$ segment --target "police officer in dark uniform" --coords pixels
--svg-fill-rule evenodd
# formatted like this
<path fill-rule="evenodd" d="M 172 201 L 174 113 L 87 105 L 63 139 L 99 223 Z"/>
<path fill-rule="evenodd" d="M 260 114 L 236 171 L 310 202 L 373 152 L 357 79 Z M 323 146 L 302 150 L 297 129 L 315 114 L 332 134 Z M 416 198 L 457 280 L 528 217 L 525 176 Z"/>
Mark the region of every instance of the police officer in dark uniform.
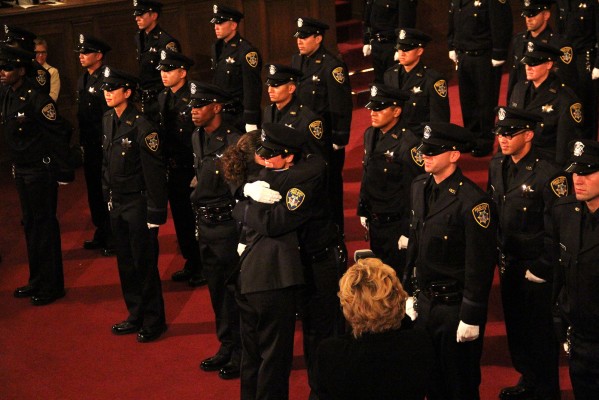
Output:
<path fill-rule="evenodd" d="M 342 173 L 345 156 L 344 146 L 348 144 L 353 106 L 349 78 L 345 64 L 326 49 L 322 44 L 325 31 L 329 28 L 327 24 L 307 17 L 297 19 L 297 30 L 294 36 L 297 38 L 299 53 L 293 55 L 291 67 L 300 70 L 303 74 L 300 79 L 297 94 L 301 103 L 323 118 L 325 144 L 330 151 L 329 162 L 329 177 L 328 188 L 334 219 L 343 235 L 344 227 L 343 198 L 343 184 Z"/>
<path fill-rule="evenodd" d="M 507 99 L 509 99 L 514 86 L 517 82 L 526 80 L 525 66 L 521 62 L 526 50 L 528 42 L 532 39 L 535 39 L 559 48 L 562 53 L 555 63 L 554 70 L 561 81 L 572 88 L 574 88 L 578 81 L 578 75 L 575 62 L 573 62 L 574 56 L 572 45 L 565 40 L 560 34 L 554 33 L 552 29 L 548 24 L 551 17 L 551 7 L 555 0 L 524 0 L 522 15 L 525 19 L 527 31 L 516 34 L 512 39 L 510 56 L 511 64 L 507 92 Z"/>
<path fill-rule="evenodd" d="M 201 361 L 200 368 L 205 371 L 219 371 L 219 377 L 223 379 L 238 378 L 241 358 L 241 347 L 239 321 L 239 314 L 233 291 L 227 288 L 226 281 L 237 265 L 239 258 L 236 250 L 239 239 L 239 228 L 231 213 L 235 201 L 221 170 L 220 158 L 227 148 L 236 144 L 242 133 L 222 120 L 223 106 L 232 101 L 232 96 L 222 88 L 211 84 L 191 82 L 190 89 L 193 124 L 197 127 L 192 136 L 195 175 L 198 183 L 191 195 L 191 201 L 197 211 L 197 225 L 200 255 L 204 274 L 208 282 L 209 291 L 216 322 L 216 332 L 220 345 L 218 352 L 213 356 Z"/>
<path fill-rule="evenodd" d="M 162 84 L 160 72 L 157 68 L 159 64 L 161 51 L 166 49 L 174 51 L 180 51 L 180 45 L 178 41 L 160 27 L 158 20 L 163 6 L 161 2 L 150 0 L 133 0 L 133 4 L 134 10 L 133 14 L 139 30 L 135 36 L 135 40 L 140 71 L 139 77 L 140 81 L 141 99 L 142 112 L 150 119 L 157 122 L 158 112 L 157 95 L 165 88 Z"/>
<path fill-rule="evenodd" d="M 375 76 L 375 82 L 382 83 L 384 72 L 394 64 L 394 52 L 395 30 L 400 27 L 414 28 L 416 23 L 417 0 L 366 0 L 363 18 L 364 29 L 363 42 L 364 43 L 363 52 L 364 56 L 372 55 L 372 59 Z"/>
<path fill-rule="evenodd" d="M 450 122 L 450 110 L 447 81 L 439 72 L 424 65 L 420 60 L 424 52 L 424 48 L 431 39 L 428 35 L 416 29 L 402 28 L 397 30 L 397 50 L 399 63 L 385 71 L 384 76 L 385 85 L 410 92 L 410 99 L 404 103 L 401 115 L 402 124 L 417 132 L 421 131 L 421 123 L 426 122 Z"/>
<path fill-rule="evenodd" d="M 506 60 L 513 27 L 511 7 L 507 0 L 470 1 L 454 0 L 450 2 L 448 39 L 449 57 L 456 65 L 458 73 L 459 94 L 464 124 L 475 136 L 476 143 L 472 153 L 475 157 L 486 156 L 492 152 L 495 137 L 492 132 L 494 123 L 494 109 L 497 105 L 502 72 L 500 67 Z"/>
<path fill-rule="evenodd" d="M 408 271 L 414 269 L 417 282 L 417 290 L 405 306 L 408 314 L 415 321 L 415 327 L 425 329 L 431 334 L 437 357 L 427 399 L 478 399 L 481 376 L 480 365 L 488 300 L 496 258 L 496 210 L 491 198 L 463 174 L 457 163 L 461 152 L 470 151 L 470 131 L 456 125 L 438 122 L 426 124 L 420 150 L 423 155 L 426 174 L 418 177 L 413 181 L 411 194 L 412 216 L 408 249 Z"/>
<path fill-rule="evenodd" d="M 371 88 L 370 102 L 365 106 L 370 110 L 372 124 L 364 133 L 363 173 L 357 212 L 363 225 L 369 232 L 371 249 L 384 263 L 393 267 L 399 276 L 403 276 L 405 265 L 405 251 L 400 251 L 398 242 L 403 235 L 406 240 L 409 234 L 410 206 L 410 190 L 413 179 L 424 172 L 422 155 L 417 151 L 421 139 L 410 130 L 402 126 L 403 107 L 409 96 L 408 92 L 375 83 Z"/>
<path fill-rule="evenodd" d="M 499 107 L 497 111 L 496 133 L 501 151 L 494 156 L 490 163 L 488 184 L 489 192 L 497 206 L 499 220 L 498 241 L 501 293 L 509 348 L 513 366 L 522 375 L 517 385 L 502 389 L 500 399 L 559 399 L 558 345 L 553 328 L 551 296 L 552 292 L 553 268 L 550 256 L 552 250 L 549 214 L 554 201 L 568 194 L 568 182 L 565 174 L 552 164 L 538 157 L 532 144 L 535 128 L 542 120 L 540 115 L 509 107 Z"/>
<path fill-rule="evenodd" d="M 552 211 L 554 234 L 556 281 L 554 294 L 558 309 L 557 319 L 562 323 L 558 326 L 562 334 L 560 339 L 569 355 L 569 371 L 575 399 L 599 399 L 599 298 L 597 288 L 599 281 L 597 270 L 599 255 L 599 160 L 599 143 L 593 140 L 581 140 L 569 143 L 570 159 L 566 171 L 573 174 L 573 194 L 557 201 Z"/>
<path fill-rule="evenodd" d="M 19 298 L 30 297 L 33 305 L 43 305 L 51 303 L 65 295 L 59 222 L 56 215 L 57 203 L 57 164 L 67 147 L 69 138 L 65 131 L 64 121 L 57 113 L 54 101 L 46 94 L 36 90 L 34 84 L 25 77 L 27 67 L 31 64 L 33 53 L 22 49 L 3 45 L 0 49 L 0 82 L 5 89 L 0 96 L 0 115 L 4 133 L 4 141 L 13 165 L 13 172 L 22 210 L 22 220 L 25 232 L 30 274 L 28 284 L 15 290 L 14 296 Z"/>
<path fill-rule="evenodd" d="M 306 136 L 307 146 L 306 153 L 313 154 L 318 154 L 326 160 L 329 154 L 324 137 L 324 129 L 322 118 L 301 103 L 295 93 L 297 89 L 298 82 L 302 75 L 302 72 L 296 69 L 279 64 L 270 64 L 266 66 L 267 74 L 266 85 L 268 88 L 268 94 L 272 103 L 264 109 L 263 123 L 277 123 L 286 125 L 295 129 Z"/>
<path fill-rule="evenodd" d="M 129 314 L 126 320 L 112 326 L 112 332 L 117 335 L 137 333 L 137 342 L 149 342 L 158 339 L 166 330 L 164 304 L 158 267 L 158 226 L 166 222 L 167 211 L 166 169 L 162 155 L 162 144 L 155 125 L 144 117 L 129 101 L 136 88 L 138 79 L 126 72 L 106 67 L 104 71 L 104 82 L 102 86 L 109 109 L 103 116 L 104 141 L 103 146 L 104 156 L 102 169 L 104 197 L 108 204 L 115 241 L 119 273 L 123 295 Z"/>
<path fill-rule="evenodd" d="M 538 156 L 559 166 L 563 165 L 567 158 L 567 145 L 569 141 L 582 136 L 583 116 L 583 108 L 579 99 L 571 89 L 563 84 L 559 80 L 551 70 L 555 62 L 562 54 L 560 50 L 548 44 L 536 40 L 532 40 L 527 43 L 527 48 L 521 63 L 526 65 L 527 80 L 516 83 L 509 101 L 510 106 L 539 114 L 543 117 L 543 123 L 538 128 L 533 140 Z"/>
<path fill-rule="evenodd" d="M 262 65 L 262 60 L 258 50 L 238 33 L 238 25 L 244 14 L 233 8 L 218 4 L 214 4 L 213 9 L 213 16 L 210 21 L 214 26 L 217 41 L 212 44 L 212 67 L 214 74 L 212 82 L 230 93 L 239 103 L 235 109 L 224 115 L 225 119 L 243 131 L 256 130 L 260 124 L 262 89 L 261 71 Z"/>
<path fill-rule="evenodd" d="M 193 65 L 193 61 L 181 53 L 168 50 L 162 50 L 159 66 L 165 88 L 158 96 L 160 119 L 161 136 L 164 146 L 164 155 L 167 166 L 167 179 L 169 200 L 179 248 L 185 260 L 184 268 L 173 273 L 172 277 L 173 281 L 184 281 L 193 287 L 204 285 L 206 281 L 202 274 L 200 255 L 195 233 L 195 219 L 190 200 L 192 189 L 190 185 L 195 176 L 193 153 L 191 137 L 195 127 L 192 120 L 189 106 L 190 98 L 190 91 L 187 79 L 188 70 Z"/>
<path fill-rule="evenodd" d="M 103 139 L 102 121 L 104 113 L 109 109 L 102 89 L 104 69 L 104 57 L 111 48 L 108 44 L 96 38 L 86 35 L 80 34 L 76 50 L 80 63 L 85 70 L 78 80 L 77 84 L 78 106 L 77 116 L 79 125 L 80 143 L 84 151 L 84 171 L 87 189 L 89 207 L 93 224 L 96 228 L 93 239 L 85 241 L 82 246 L 86 249 L 103 249 L 103 255 L 108 256 L 114 254 L 114 239 L 111 231 L 109 214 L 107 204 L 104 200 L 102 189 L 102 161 L 103 157 L 102 144 Z"/>

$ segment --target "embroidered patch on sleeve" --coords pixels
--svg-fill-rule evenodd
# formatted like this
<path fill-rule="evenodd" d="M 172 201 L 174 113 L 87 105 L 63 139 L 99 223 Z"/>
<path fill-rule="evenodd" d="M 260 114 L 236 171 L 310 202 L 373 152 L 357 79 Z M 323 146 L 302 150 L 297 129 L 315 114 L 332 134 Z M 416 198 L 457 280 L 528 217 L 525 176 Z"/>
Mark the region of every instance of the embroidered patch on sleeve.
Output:
<path fill-rule="evenodd" d="M 338 67 L 334 69 L 333 68 L 332 74 L 334 78 L 338 83 L 343 84 L 345 81 L 345 75 L 343 67 Z"/>
<path fill-rule="evenodd" d="M 421 152 L 417 150 L 417 147 L 413 147 L 410 152 L 412 158 L 415 163 L 420 167 L 422 167 L 424 164 L 424 160 Z"/>
<path fill-rule="evenodd" d="M 315 120 L 317 121 L 313 121 L 309 126 L 309 129 L 312 135 L 317 139 L 321 139 L 323 135 L 323 128 L 322 121 L 318 120 Z"/>
<path fill-rule="evenodd" d="M 570 113 L 573 119 L 576 123 L 581 123 L 583 118 L 582 106 L 581 103 L 575 103 L 570 106 Z"/>
<path fill-rule="evenodd" d="M 259 61 L 259 58 L 257 52 L 248 52 L 245 57 L 248 64 L 253 68 L 254 68 L 258 65 Z"/>
<path fill-rule="evenodd" d="M 50 103 L 43 107 L 41 111 L 44 117 L 49 120 L 53 121 L 56 120 L 57 116 L 56 110 L 54 104 Z"/>
<path fill-rule="evenodd" d="M 303 202 L 305 198 L 305 194 L 299 189 L 295 188 L 288 189 L 286 196 L 286 204 L 287 208 L 291 211 L 295 211 L 300 207 Z"/>
<path fill-rule="evenodd" d="M 145 141 L 148 148 L 152 151 L 157 151 L 159 147 L 159 138 L 157 132 L 154 132 L 149 134 L 145 137 Z"/>
<path fill-rule="evenodd" d="M 552 190 L 555 194 L 556 196 L 561 197 L 566 196 L 568 193 L 568 184 L 567 180 L 565 176 L 560 176 L 552 180 L 550 185 Z"/>
<path fill-rule="evenodd" d="M 560 57 L 563 63 L 568 64 L 572 61 L 573 57 L 573 51 L 572 47 L 563 47 L 559 50 L 561 50 L 562 54 Z"/>
<path fill-rule="evenodd" d="M 447 85 L 446 81 L 442 79 L 443 80 L 439 80 L 434 83 L 434 88 L 437 94 L 441 97 L 446 97 L 447 95 Z"/>
<path fill-rule="evenodd" d="M 46 71 L 44 70 L 37 70 L 36 80 L 40 86 L 45 86 L 47 82 L 46 75 Z"/>
<path fill-rule="evenodd" d="M 472 213 L 476 222 L 483 228 L 488 228 L 490 224 L 491 220 L 490 213 L 490 207 L 488 203 L 480 203 L 472 208 Z"/>

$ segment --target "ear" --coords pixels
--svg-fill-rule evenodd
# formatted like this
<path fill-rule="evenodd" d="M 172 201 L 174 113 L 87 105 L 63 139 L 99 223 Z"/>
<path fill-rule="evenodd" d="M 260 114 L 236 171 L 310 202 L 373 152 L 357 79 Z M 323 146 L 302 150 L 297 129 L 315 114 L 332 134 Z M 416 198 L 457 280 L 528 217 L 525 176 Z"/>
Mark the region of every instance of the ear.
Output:
<path fill-rule="evenodd" d="M 130 89 L 127 89 L 123 92 L 125 96 L 125 98 L 129 98 L 132 94 L 134 92 Z"/>
<path fill-rule="evenodd" d="M 456 163 L 459 159 L 461 155 L 460 151 L 451 151 L 450 156 L 450 162 L 452 163 Z"/>
<path fill-rule="evenodd" d="M 217 114 L 221 113 L 222 109 L 222 104 L 218 103 L 213 103 L 212 105 L 214 113 Z"/>
<path fill-rule="evenodd" d="M 528 130 L 523 134 L 524 136 L 525 142 L 532 142 L 532 141 L 534 137 L 534 131 L 532 130 Z"/>
<path fill-rule="evenodd" d="M 323 39 L 323 36 L 321 35 L 317 35 L 316 34 L 315 39 L 318 44 L 321 44 Z"/>
<path fill-rule="evenodd" d="M 292 94 L 296 91 L 297 87 L 294 83 L 290 83 L 289 85 L 288 83 L 288 91 L 291 95 Z"/>
<path fill-rule="evenodd" d="M 184 79 L 187 77 L 187 72 L 189 72 L 185 69 L 181 69 L 180 76 L 183 80 Z"/>
<path fill-rule="evenodd" d="M 402 108 L 400 107 L 393 107 L 393 118 L 399 118 L 402 112 Z"/>
<path fill-rule="evenodd" d="M 423 55 L 424 51 L 425 50 L 421 47 L 418 48 L 416 54 L 417 52 L 418 57 L 421 57 Z"/>

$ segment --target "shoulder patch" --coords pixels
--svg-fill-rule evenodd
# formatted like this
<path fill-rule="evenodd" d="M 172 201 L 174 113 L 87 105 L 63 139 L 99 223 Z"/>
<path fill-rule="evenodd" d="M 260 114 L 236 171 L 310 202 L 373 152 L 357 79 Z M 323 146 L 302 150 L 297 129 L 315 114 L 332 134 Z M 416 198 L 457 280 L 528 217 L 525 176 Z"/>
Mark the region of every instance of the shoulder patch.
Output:
<path fill-rule="evenodd" d="M 418 146 L 414 147 L 409 151 L 414 162 L 420 167 L 422 167 L 424 164 L 424 160 L 421 152 L 417 150 Z"/>
<path fill-rule="evenodd" d="M 490 207 L 488 203 L 480 203 L 472 208 L 472 213 L 476 222 L 483 228 L 488 228 L 490 224 L 491 220 L 490 213 Z"/>
<path fill-rule="evenodd" d="M 570 64 L 573 58 L 573 51 L 572 47 L 563 47 L 559 50 L 561 50 L 562 54 L 560 57 L 561 61 L 566 64 Z"/>
<path fill-rule="evenodd" d="M 47 82 L 46 75 L 46 71 L 44 70 L 37 70 L 36 80 L 40 86 L 44 86 Z"/>
<path fill-rule="evenodd" d="M 573 120 L 577 123 L 581 123 L 583 118 L 582 106 L 581 103 L 575 103 L 570 106 L 570 113 Z"/>
<path fill-rule="evenodd" d="M 305 198 L 305 194 L 299 189 L 295 188 L 288 189 L 286 196 L 286 204 L 287 208 L 291 211 L 295 211 L 300 207 L 303 202 Z"/>
<path fill-rule="evenodd" d="M 259 58 L 257 52 L 253 51 L 248 53 L 247 53 L 245 57 L 248 64 L 253 68 L 254 68 L 257 66 L 259 62 Z"/>
<path fill-rule="evenodd" d="M 173 51 L 178 52 L 178 48 L 176 43 L 174 41 L 170 41 L 172 42 L 167 43 L 165 47 L 167 49 Z"/>
<path fill-rule="evenodd" d="M 47 105 L 43 107 L 41 111 L 44 117 L 49 120 L 54 121 L 57 117 L 57 113 L 55 107 L 53 103 L 48 103 Z"/>
<path fill-rule="evenodd" d="M 434 88 L 437 94 L 442 97 L 446 97 L 447 95 L 447 85 L 446 80 L 442 79 L 437 81 L 434 84 Z"/>
<path fill-rule="evenodd" d="M 562 197 L 567 195 L 568 193 L 568 184 L 567 180 L 565 176 L 560 176 L 552 180 L 550 184 L 552 190 L 557 197 Z"/>
<path fill-rule="evenodd" d="M 321 139 L 323 135 L 323 128 L 322 121 L 320 120 L 315 120 L 317 121 L 313 121 L 309 126 L 309 129 L 312 135 L 317 139 Z"/>
<path fill-rule="evenodd" d="M 157 132 L 152 132 L 145 137 L 145 141 L 148 148 L 152 151 L 157 151 L 159 147 L 159 138 Z"/>
<path fill-rule="evenodd" d="M 332 75 L 337 82 L 341 84 L 343 84 L 345 81 L 345 77 L 344 68 L 342 67 L 338 67 L 334 69 L 333 68 Z"/>

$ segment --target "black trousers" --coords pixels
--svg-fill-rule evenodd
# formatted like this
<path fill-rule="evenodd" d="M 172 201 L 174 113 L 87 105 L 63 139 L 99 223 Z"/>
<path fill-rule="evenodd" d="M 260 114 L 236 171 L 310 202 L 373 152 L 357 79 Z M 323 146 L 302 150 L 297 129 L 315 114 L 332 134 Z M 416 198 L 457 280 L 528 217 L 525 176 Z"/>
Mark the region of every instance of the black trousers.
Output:
<path fill-rule="evenodd" d="M 158 247 L 158 228 L 148 229 L 147 224 L 147 197 L 142 193 L 123 195 L 113 193 L 113 208 L 110 213 L 112 229 L 115 236 L 118 268 L 124 300 L 129 313 L 127 320 L 139 325 L 148 330 L 158 329 L 165 324 L 165 312 L 159 273 L 157 265 L 159 248 Z"/>
<path fill-rule="evenodd" d="M 370 247 L 374 254 L 386 264 L 392 267 L 396 272 L 398 279 L 403 279 L 406 261 L 406 250 L 400 251 L 398 247 L 398 240 L 401 235 L 408 236 L 409 233 L 403 228 L 409 226 L 407 221 L 400 220 L 389 222 L 374 218 L 370 218 L 369 224 Z"/>
<path fill-rule="evenodd" d="M 241 365 L 241 400 L 287 400 L 289 396 L 289 378 L 292 365 L 297 303 L 297 287 L 289 287 L 280 289 L 247 294 L 237 293 L 237 301 L 239 305 L 241 320 L 241 334 L 243 347 Z"/>
<path fill-rule="evenodd" d="M 575 330 L 571 337 L 571 343 L 569 367 L 569 372 L 575 398 L 578 400 L 592 400 L 599 399 L 599 342 L 596 337 L 594 341 L 587 340 L 576 335 Z"/>
<path fill-rule="evenodd" d="M 50 164 L 45 164 L 41 162 L 26 166 L 14 166 L 15 181 L 20 201 L 26 241 L 29 264 L 29 284 L 37 289 L 40 296 L 52 296 L 64 292 L 64 280 L 59 222 L 56 215 L 57 209 L 57 190 L 58 186 L 55 175 Z"/>
<path fill-rule="evenodd" d="M 392 41 L 388 43 L 382 43 L 376 40 L 371 41 L 372 50 L 371 54 L 375 77 L 375 83 L 384 83 L 384 72 L 395 64 L 394 57 L 396 51 L 395 48 L 395 43 Z"/>
<path fill-rule="evenodd" d="M 87 189 L 88 202 L 91 216 L 92 222 L 96 228 L 94 235 L 94 239 L 102 243 L 105 247 L 110 248 L 114 247 L 114 240 L 110 224 L 110 219 L 107 204 L 103 199 L 102 182 L 102 162 L 103 158 L 102 147 L 98 143 L 98 146 L 84 146 L 84 173 Z"/>
<path fill-rule="evenodd" d="M 340 234 L 344 235 L 344 212 L 343 179 L 342 173 L 345 159 L 345 148 L 337 150 L 332 150 L 329 162 L 328 175 L 328 191 L 333 221 L 338 225 Z"/>
<path fill-rule="evenodd" d="M 508 344 L 513 366 L 522 376 L 518 384 L 534 392 L 537 399 L 559 399 L 560 395 L 559 380 L 559 344 L 555 335 L 551 307 L 552 283 L 536 283 L 528 281 L 525 277 L 526 267 L 513 264 L 506 266 L 505 272 L 501 276 L 501 290 Z"/>

